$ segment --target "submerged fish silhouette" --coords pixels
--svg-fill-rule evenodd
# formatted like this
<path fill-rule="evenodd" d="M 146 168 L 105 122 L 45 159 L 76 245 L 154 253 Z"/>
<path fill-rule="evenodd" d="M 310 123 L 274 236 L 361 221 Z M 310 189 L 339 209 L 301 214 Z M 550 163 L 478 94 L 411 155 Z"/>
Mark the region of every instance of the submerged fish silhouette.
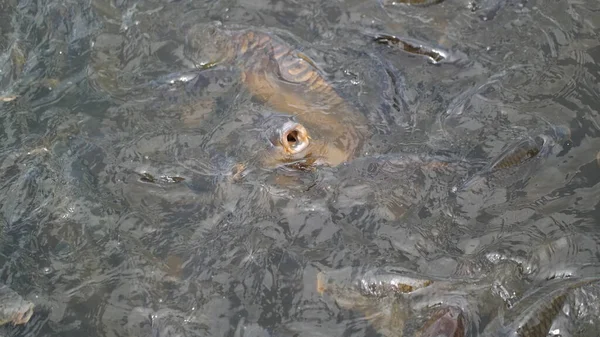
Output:
<path fill-rule="evenodd" d="M 570 294 L 574 289 L 587 285 L 599 282 L 600 278 L 578 278 L 573 279 L 558 279 L 552 280 L 550 284 L 543 286 L 532 291 L 519 301 L 510 309 L 499 314 L 485 329 L 481 337 L 546 337 L 551 327 L 554 320 L 564 305 Z"/>

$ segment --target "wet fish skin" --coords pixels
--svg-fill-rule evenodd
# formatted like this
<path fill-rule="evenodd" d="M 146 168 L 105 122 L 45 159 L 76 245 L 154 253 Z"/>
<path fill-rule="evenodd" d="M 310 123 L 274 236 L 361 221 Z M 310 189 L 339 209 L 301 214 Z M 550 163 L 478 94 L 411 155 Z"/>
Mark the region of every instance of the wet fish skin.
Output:
<path fill-rule="evenodd" d="M 365 139 L 366 127 L 366 117 L 345 101 L 323 76 L 322 72 L 310 58 L 270 33 L 249 29 L 228 30 L 219 23 L 196 24 L 188 30 L 186 41 L 187 57 L 200 66 L 232 62 L 242 70 L 242 81 L 251 94 L 276 110 L 288 114 L 296 116 L 309 131 L 315 141 L 305 151 L 314 159 L 312 163 L 320 165 L 336 166 L 352 158 Z M 284 158 L 284 161 L 294 161 L 296 158 Z"/>
<path fill-rule="evenodd" d="M 563 307 L 571 291 L 577 288 L 594 283 L 600 282 L 600 278 L 587 278 L 583 279 L 560 279 L 552 280 L 550 284 L 536 289 L 527 295 L 519 301 L 509 310 L 505 314 L 501 313 L 496 319 L 489 324 L 482 335 L 482 337 L 546 337 L 556 317 Z"/>
<path fill-rule="evenodd" d="M 535 157 L 545 157 L 549 155 L 552 149 L 556 144 L 570 139 L 571 132 L 568 127 L 559 125 L 552 125 L 540 135 L 533 137 L 528 137 L 510 147 L 502 153 L 494 163 L 490 167 L 491 170 L 504 169 L 516 166 L 526 161 Z"/>
<path fill-rule="evenodd" d="M 409 275 L 403 275 L 395 273 L 386 272 L 385 270 L 374 269 L 367 272 L 357 281 L 359 289 L 364 293 L 373 296 L 382 296 L 392 294 L 407 293 L 411 293 L 419 289 L 426 288 L 435 282 L 432 280 Z"/>
<path fill-rule="evenodd" d="M 317 274 L 317 291 L 321 294 L 328 293 L 340 307 L 361 312 L 374 328 L 382 334 L 388 337 L 403 337 L 405 324 L 410 317 L 410 301 L 402 295 L 408 295 L 420 289 L 428 287 L 433 281 L 422 279 L 415 275 L 391 273 L 381 269 L 372 270 L 359 277 L 352 277 L 357 269 L 349 267 Z"/>
<path fill-rule="evenodd" d="M 448 53 L 444 51 L 431 47 L 425 45 L 419 41 L 413 39 L 400 37 L 398 36 L 387 34 L 378 34 L 373 37 L 373 41 L 380 44 L 393 45 L 399 46 L 404 51 L 410 54 L 425 56 L 434 64 L 441 63 L 448 59 Z"/>
<path fill-rule="evenodd" d="M 539 165 L 539 159 L 547 158 L 551 154 L 554 147 L 558 142 L 562 142 L 570 137 L 570 130 L 562 126 L 552 126 L 551 128 L 536 136 L 529 136 L 515 142 L 507 147 L 479 172 L 469 179 L 462 185 L 461 189 L 467 189 L 478 183 L 485 179 L 497 180 L 506 183 L 526 175 Z M 522 170 L 519 174 L 515 174 L 514 170 Z"/>
<path fill-rule="evenodd" d="M 500 155 L 499 154 L 498 159 L 491 164 L 489 170 L 494 171 L 500 169 L 505 169 L 517 166 L 539 155 L 547 154 L 549 141 L 542 137 L 536 137 L 535 139 L 531 138 L 528 138 L 512 146 Z"/>
<path fill-rule="evenodd" d="M 365 272 L 355 267 L 348 267 L 320 273 L 317 277 L 317 289 L 321 294 L 326 293 L 334 299 L 339 306 L 361 312 L 375 329 L 387 337 L 403 336 L 420 337 L 464 337 L 478 331 L 479 317 L 484 312 L 486 316 L 496 315 L 497 308 L 504 304 L 504 300 L 494 294 L 491 290 L 492 280 L 496 280 L 501 270 L 510 278 L 520 279 L 519 273 L 512 269 L 517 266 L 511 263 L 494 272 L 477 278 L 457 279 L 426 277 L 408 269 L 394 267 L 370 268 Z M 421 312 L 418 318 L 414 312 Z M 481 303 L 486 303 L 482 308 Z M 488 307 L 493 309 L 488 311 Z"/>
<path fill-rule="evenodd" d="M 410 271 L 399 270 L 389 271 L 385 268 L 380 268 L 370 269 L 356 277 L 351 276 L 359 271 L 353 267 L 345 267 L 335 270 L 320 272 L 317 276 L 317 280 L 324 290 L 326 288 L 334 289 L 344 287 L 352 288 L 355 291 L 365 296 L 375 297 L 379 297 L 398 294 L 408 294 L 429 286 L 435 282 L 429 279 L 424 278 Z M 346 278 L 346 282 L 342 281 Z"/>
<path fill-rule="evenodd" d="M 226 30 L 220 22 L 213 22 L 209 24 L 198 24 L 192 27 L 187 35 L 188 45 L 197 52 L 187 52 L 195 63 L 203 65 L 217 64 L 232 61 L 238 61 L 244 68 L 256 71 L 269 65 L 277 65 L 276 70 L 283 80 L 293 83 L 304 85 L 309 91 L 318 92 L 327 99 L 329 105 L 344 104 L 343 100 L 327 82 L 314 62 L 308 56 L 293 48 L 280 39 L 269 33 L 249 29 L 233 30 Z"/>
<path fill-rule="evenodd" d="M 17 325 L 26 324 L 30 319 L 33 313 L 34 308 L 34 304 L 22 298 L 22 297 L 9 287 L 5 285 L 0 285 L 0 326 L 11 323 Z"/>
<path fill-rule="evenodd" d="M 423 325 L 411 333 L 411 327 L 407 332 L 405 326 L 415 317 L 411 314 L 413 309 L 410 296 L 423 289 L 427 289 L 434 281 L 422 279 L 413 275 L 402 275 L 375 269 L 347 285 L 336 278 L 351 276 L 350 267 L 333 271 L 329 274 L 322 272 L 317 275 L 317 291 L 322 294 L 326 293 L 332 297 L 340 307 L 361 312 L 369 322 L 378 332 L 387 337 L 465 337 L 467 318 L 459 307 L 452 305 L 437 307 L 430 311 L 428 306 L 424 307 L 430 316 Z"/>

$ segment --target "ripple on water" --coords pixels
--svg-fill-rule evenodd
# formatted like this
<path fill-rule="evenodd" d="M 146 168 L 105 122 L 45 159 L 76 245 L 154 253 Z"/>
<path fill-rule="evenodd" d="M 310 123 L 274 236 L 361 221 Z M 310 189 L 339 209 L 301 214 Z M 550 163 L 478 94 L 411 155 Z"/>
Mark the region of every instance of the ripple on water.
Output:
<path fill-rule="evenodd" d="M 359 268 L 370 265 L 465 281 L 463 285 L 434 292 L 413 304 L 420 308 L 417 325 L 439 317 L 424 307 L 442 300 L 460 304 L 468 324 L 484 324 L 502 303 L 515 304 L 523 294 L 550 278 L 598 275 L 598 134 L 598 6 L 593 1 L 561 2 L 476 1 L 471 4 L 448 1 L 348 1 L 342 2 L 304 1 L 116 1 L 54 1 L 2 3 L 0 98 L 0 148 L 1 278 L 40 307 L 28 325 L 11 328 L 8 335 L 132 335 L 255 336 L 295 334 L 320 336 L 372 334 L 374 327 L 359 313 L 342 309 L 316 291 L 316 275 L 322 268 Z M 371 135 L 357 160 L 337 167 L 301 172 L 291 169 L 265 169 L 254 163 L 257 151 L 268 145 L 270 118 L 277 114 L 249 96 L 236 71 L 228 68 L 190 69 L 183 55 L 183 32 L 189 24 L 214 20 L 274 32 L 315 60 L 344 100 L 365 114 Z M 599 289 L 587 286 L 575 292 L 552 329 L 579 336 L 596 336 Z M 571 145 L 558 142 L 549 154 L 534 140 L 551 124 L 571 127 Z M 463 191 L 455 188 L 479 172 L 485 177 L 478 190 Z M 372 42 L 372 31 L 384 34 L 410 52 Z M 429 153 L 446 153 L 446 165 L 423 164 Z M 241 160 L 249 170 L 238 179 L 231 179 Z M 448 61 L 430 62 L 416 52 L 432 58 L 448 55 Z M 526 155 L 535 145 L 544 156 Z M 487 291 L 463 287 L 473 281 Z M 517 157 L 502 157 L 504 148 Z"/>

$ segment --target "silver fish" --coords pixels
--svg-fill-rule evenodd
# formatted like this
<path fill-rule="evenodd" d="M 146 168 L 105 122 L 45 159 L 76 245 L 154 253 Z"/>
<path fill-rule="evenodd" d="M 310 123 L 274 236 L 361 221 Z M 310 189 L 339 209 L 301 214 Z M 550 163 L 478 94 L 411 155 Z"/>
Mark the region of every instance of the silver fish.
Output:
<path fill-rule="evenodd" d="M 575 278 L 571 279 L 556 279 L 551 281 L 550 284 L 537 288 L 525 296 L 506 312 L 502 312 L 487 326 L 482 335 L 484 337 L 546 337 L 552 325 L 554 320 L 563 307 L 571 292 L 576 288 L 595 283 L 600 281 L 600 278 Z"/>

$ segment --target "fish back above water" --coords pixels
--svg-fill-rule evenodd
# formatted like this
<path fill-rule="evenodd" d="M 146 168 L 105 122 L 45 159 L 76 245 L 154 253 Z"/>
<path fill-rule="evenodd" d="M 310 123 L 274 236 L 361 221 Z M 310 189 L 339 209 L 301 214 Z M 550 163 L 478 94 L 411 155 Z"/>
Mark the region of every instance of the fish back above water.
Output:
<path fill-rule="evenodd" d="M 536 289 L 526 295 L 511 308 L 499 316 L 488 325 L 482 336 L 487 337 L 546 337 L 556 317 L 563 307 L 572 291 L 577 288 L 591 284 L 600 282 L 600 278 L 559 279 L 552 280 L 549 284 Z"/>
<path fill-rule="evenodd" d="M 284 83 L 296 85 L 294 89 L 319 99 L 318 103 L 332 107 L 345 104 L 344 100 L 340 97 L 323 75 L 323 70 L 307 55 L 294 48 L 272 33 L 256 29 L 237 27 L 233 29 L 225 29 L 221 23 L 196 24 L 188 30 L 186 48 L 188 57 L 193 63 L 200 64 L 203 68 L 212 65 L 230 62 L 237 64 L 247 72 L 255 76 L 265 70 L 277 75 L 277 79 Z M 265 83 L 254 83 L 255 79 L 246 79 L 251 91 L 265 95 Z M 261 81 L 269 80 L 262 75 Z"/>

